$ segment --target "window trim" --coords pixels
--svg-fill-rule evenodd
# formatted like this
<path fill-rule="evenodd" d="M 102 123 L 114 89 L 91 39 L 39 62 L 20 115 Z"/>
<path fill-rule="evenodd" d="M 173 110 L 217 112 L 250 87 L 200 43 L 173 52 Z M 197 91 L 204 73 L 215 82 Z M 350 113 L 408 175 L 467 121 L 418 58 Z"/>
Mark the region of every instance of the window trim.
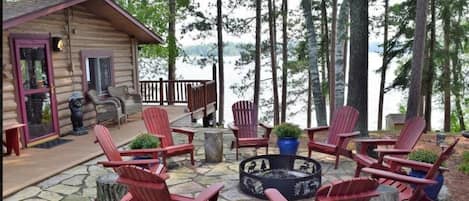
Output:
<path fill-rule="evenodd" d="M 82 50 L 80 51 L 81 59 L 82 80 L 82 89 L 83 93 L 85 93 L 89 90 L 88 85 L 87 78 L 86 63 L 88 58 L 110 57 L 111 80 L 111 85 L 115 87 L 115 77 L 114 64 L 113 59 L 112 50 Z"/>

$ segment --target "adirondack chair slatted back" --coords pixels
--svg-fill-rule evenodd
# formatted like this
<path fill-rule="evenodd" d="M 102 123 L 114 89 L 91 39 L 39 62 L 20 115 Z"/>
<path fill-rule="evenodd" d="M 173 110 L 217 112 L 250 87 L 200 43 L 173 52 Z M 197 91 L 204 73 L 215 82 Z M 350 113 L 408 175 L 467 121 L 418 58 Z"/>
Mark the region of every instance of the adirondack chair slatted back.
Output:
<path fill-rule="evenodd" d="M 257 137 L 257 126 L 258 122 L 257 117 L 257 109 L 256 111 L 257 106 L 253 103 L 249 101 L 238 101 L 232 105 L 233 117 L 234 121 L 234 125 L 238 127 L 239 128 L 238 135 L 239 138 L 253 138 Z"/>
<path fill-rule="evenodd" d="M 432 180 L 436 178 L 438 174 L 439 168 L 443 163 L 445 161 L 454 153 L 454 148 L 458 142 L 459 140 L 459 138 L 457 138 L 452 144 L 443 151 L 441 152 L 439 157 L 435 163 L 433 165 L 431 169 L 427 172 L 426 179 L 430 179 Z"/>
<path fill-rule="evenodd" d="M 349 133 L 351 133 L 355 127 L 356 123 L 358 119 L 359 113 L 355 108 L 349 106 L 346 106 L 339 108 L 334 111 L 334 114 L 330 125 L 328 138 L 327 141 L 328 144 L 332 144 L 337 145 L 339 140 L 338 134 Z M 346 141 L 342 144 L 347 145 L 348 138 Z"/>
<path fill-rule="evenodd" d="M 153 108 L 148 108 L 144 110 L 143 115 L 144 122 L 147 130 L 151 133 L 166 136 L 162 139 L 161 143 L 163 148 L 165 147 L 174 145 L 173 139 L 171 133 L 171 129 L 167 112 L 163 109 L 162 108 L 152 107 Z"/>
<path fill-rule="evenodd" d="M 125 166 L 117 168 L 116 172 L 118 173 L 119 177 L 117 181 L 119 183 L 125 184 L 127 186 L 127 190 L 132 194 L 133 200 L 144 201 L 166 201 L 171 200 L 169 191 L 164 179 L 155 174 L 152 173 L 147 170 L 134 166 Z"/>
<path fill-rule="evenodd" d="M 399 149 L 412 149 L 416 144 L 419 139 L 423 133 L 425 126 L 425 121 L 423 118 L 419 117 L 414 117 L 410 119 L 409 119 L 405 122 L 404 129 L 403 127 L 401 131 L 397 141 L 394 147 L 394 148 Z"/>
<path fill-rule="evenodd" d="M 122 157 L 121 156 L 112 140 L 109 130 L 105 127 L 101 125 L 96 125 L 94 128 L 94 132 L 97 140 L 104 153 L 109 161 L 122 161 Z"/>
<path fill-rule="evenodd" d="M 376 189 L 380 185 L 376 180 L 369 178 L 354 178 L 349 180 L 343 181 L 336 181 L 331 184 L 323 186 L 317 191 L 316 196 L 316 201 L 327 200 L 336 200 L 332 197 L 339 196 L 343 199 L 340 200 L 359 201 L 366 201 L 377 195 Z M 350 199 L 345 199 L 348 197 Z"/>

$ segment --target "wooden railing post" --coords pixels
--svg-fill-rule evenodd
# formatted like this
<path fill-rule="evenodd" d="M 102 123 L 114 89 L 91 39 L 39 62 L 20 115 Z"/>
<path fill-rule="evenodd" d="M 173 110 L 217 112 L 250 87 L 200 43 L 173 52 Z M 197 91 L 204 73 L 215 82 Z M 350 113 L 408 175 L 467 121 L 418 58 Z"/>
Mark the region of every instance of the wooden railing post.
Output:
<path fill-rule="evenodd" d="M 192 88 L 191 84 L 187 84 L 186 87 L 187 85 L 187 102 L 190 113 L 191 112 L 193 111 L 193 102 L 192 104 L 193 100 L 192 93 Z"/>
<path fill-rule="evenodd" d="M 204 106 L 204 117 L 208 116 L 207 115 L 207 94 L 208 96 L 207 92 L 207 88 L 206 81 L 203 81 L 203 88 L 204 96 L 203 100 Z"/>
<path fill-rule="evenodd" d="M 163 78 L 159 78 L 159 93 L 160 105 L 163 105 L 164 103 L 164 97 Z"/>

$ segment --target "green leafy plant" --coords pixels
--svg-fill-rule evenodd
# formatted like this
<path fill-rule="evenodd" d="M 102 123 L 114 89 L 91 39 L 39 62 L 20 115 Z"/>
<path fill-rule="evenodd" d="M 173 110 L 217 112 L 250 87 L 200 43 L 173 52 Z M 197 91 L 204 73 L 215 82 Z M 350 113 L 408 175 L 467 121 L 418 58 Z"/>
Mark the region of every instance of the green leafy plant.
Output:
<path fill-rule="evenodd" d="M 460 166 L 459 164 L 458 170 L 462 172 L 467 175 L 469 175 L 469 151 L 464 151 L 462 156 L 462 160 Z"/>
<path fill-rule="evenodd" d="M 436 162 L 438 158 L 438 155 L 435 153 L 433 151 L 420 149 L 412 152 L 409 154 L 408 159 L 411 160 L 428 163 L 432 164 Z"/>
<path fill-rule="evenodd" d="M 288 137 L 298 138 L 303 132 L 298 126 L 290 123 L 283 123 L 275 127 L 273 131 L 279 138 Z"/>
<path fill-rule="evenodd" d="M 131 142 L 130 146 L 130 149 L 144 149 L 155 148 L 159 147 L 160 143 L 159 139 L 155 136 L 151 134 L 147 133 L 143 133 L 139 135 Z"/>

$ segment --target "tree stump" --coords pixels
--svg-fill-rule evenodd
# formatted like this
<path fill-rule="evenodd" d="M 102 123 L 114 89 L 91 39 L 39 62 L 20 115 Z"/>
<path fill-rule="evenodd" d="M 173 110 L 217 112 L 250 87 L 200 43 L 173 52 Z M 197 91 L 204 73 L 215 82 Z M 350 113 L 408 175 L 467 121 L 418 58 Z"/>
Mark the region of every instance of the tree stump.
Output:
<path fill-rule="evenodd" d="M 218 162 L 222 162 L 223 158 L 223 131 L 205 131 L 204 136 L 205 142 L 204 140 L 205 156 L 206 162 L 210 162 L 214 163 Z"/>
<path fill-rule="evenodd" d="M 97 186 L 97 197 L 96 201 L 112 201 L 121 200 L 122 197 L 127 193 L 127 189 L 125 185 L 117 183 L 117 181 L 118 175 L 114 173 L 109 173 L 98 177 L 97 182 L 96 180 Z"/>
<path fill-rule="evenodd" d="M 377 190 L 380 192 L 380 195 L 377 197 L 372 198 L 371 201 L 398 201 L 399 199 L 399 191 L 395 188 L 390 186 L 384 185 L 380 185 Z"/>

